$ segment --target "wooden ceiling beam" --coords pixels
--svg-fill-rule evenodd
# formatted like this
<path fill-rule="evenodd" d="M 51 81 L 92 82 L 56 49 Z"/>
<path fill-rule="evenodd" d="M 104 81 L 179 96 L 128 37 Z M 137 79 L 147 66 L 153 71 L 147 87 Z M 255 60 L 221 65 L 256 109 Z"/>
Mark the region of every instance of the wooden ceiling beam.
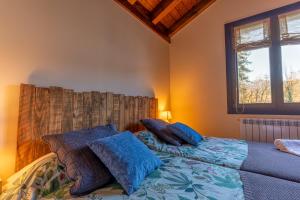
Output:
<path fill-rule="evenodd" d="M 172 11 L 182 0 L 162 0 L 154 9 L 152 12 L 152 23 L 155 24 L 159 23 L 162 19 Z"/>
<path fill-rule="evenodd" d="M 189 22 L 205 10 L 215 2 L 217 0 L 201 0 L 200 2 L 195 5 L 184 15 L 172 25 L 169 29 L 169 34 L 167 35 L 171 36 L 173 35 Z"/>
<path fill-rule="evenodd" d="M 164 26 L 160 23 L 156 25 L 152 23 L 150 12 L 148 12 L 146 8 L 144 8 L 137 0 L 133 5 L 128 1 L 130 0 L 113 0 L 117 3 L 123 7 L 136 17 L 143 23 L 153 30 L 153 31 L 159 35 L 165 40 L 170 43 L 170 37 L 168 36 L 168 32 Z"/>
<path fill-rule="evenodd" d="M 128 0 L 128 2 L 132 5 L 136 3 L 138 1 L 136 0 Z"/>
<path fill-rule="evenodd" d="M 195 5 L 190 9 L 184 15 L 168 28 L 160 22 L 165 17 L 176 8 L 176 6 L 183 0 L 161 0 L 159 4 L 151 11 L 145 8 L 141 2 L 137 0 L 113 0 L 117 3 L 123 7 L 133 15 L 159 35 L 165 40 L 170 43 L 170 38 L 184 26 L 194 18 L 205 10 L 217 0 L 200 0 L 194 1 Z"/>

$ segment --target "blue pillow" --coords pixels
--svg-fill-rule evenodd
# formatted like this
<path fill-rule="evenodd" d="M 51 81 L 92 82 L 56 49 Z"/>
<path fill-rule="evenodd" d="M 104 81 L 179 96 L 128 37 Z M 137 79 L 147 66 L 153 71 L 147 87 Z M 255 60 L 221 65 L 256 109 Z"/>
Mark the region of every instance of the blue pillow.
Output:
<path fill-rule="evenodd" d="M 51 135 L 47 135 L 43 137 L 44 141 L 49 144 L 51 151 L 56 153 L 60 162 L 62 162 L 66 167 L 66 171 L 69 178 L 75 181 L 70 190 L 70 194 L 75 195 L 83 195 L 99 188 L 105 185 L 113 180 L 113 176 L 111 175 L 109 171 L 101 161 L 89 148 L 87 144 L 101 138 L 111 136 L 119 133 L 113 129 L 113 125 L 107 125 L 105 126 L 100 126 L 90 129 L 85 129 L 77 131 L 74 131 L 62 134 Z"/>
<path fill-rule="evenodd" d="M 158 138 L 167 143 L 177 146 L 182 146 L 180 145 L 184 142 L 166 128 L 169 123 L 159 119 L 142 119 L 141 122 L 145 127 L 146 129 L 155 134 Z"/>
<path fill-rule="evenodd" d="M 177 122 L 178 123 L 171 124 L 167 126 L 167 129 L 177 136 L 182 139 L 188 143 L 192 145 L 197 146 L 200 141 L 202 140 L 202 136 L 197 132 L 188 126 L 184 124 Z"/>
<path fill-rule="evenodd" d="M 160 159 L 155 155 L 140 141 L 130 132 L 128 131 L 123 133 L 109 137 L 101 139 L 89 144 L 89 146 L 92 150 L 101 160 L 104 163 L 111 173 L 120 184 L 127 193 L 129 195 L 136 191 L 144 179 L 144 178 L 161 165 Z"/>

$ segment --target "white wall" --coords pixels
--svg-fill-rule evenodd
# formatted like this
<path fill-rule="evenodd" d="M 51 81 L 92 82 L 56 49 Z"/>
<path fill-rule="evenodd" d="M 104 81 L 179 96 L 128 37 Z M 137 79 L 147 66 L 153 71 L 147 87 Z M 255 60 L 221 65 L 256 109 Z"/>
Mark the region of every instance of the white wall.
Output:
<path fill-rule="evenodd" d="M 4 179 L 13 173 L 15 160 L 19 89 L 19 83 L 29 83 L 41 86 L 59 86 L 79 90 L 88 90 L 109 91 L 131 95 L 154 95 L 159 98 L 161 110 L 169 100 L 169 48 L 167 43 L 129 14 L 112 0 L 0 0 L 0 163 L 0 178 Z"/>
<path fill-rule="evenodd" d="M 174 121 L 184 121 L 204 134 L 225 137 L 239 137 L 239 124 L 238 119 L 242 116 L 236 115 L 227 115 L 227 108 L 226 79 L 226 70 L 224 25 L 230 22 L 264 12 L 290 3 L 297 2 L 296 0 L 218 0 L 212 6 L 173 37 L 170 51 L 171 91 L 171 105 L 174 118 Z M 263 116 L 266 117 L 285 118 L 291 116 Z"/>

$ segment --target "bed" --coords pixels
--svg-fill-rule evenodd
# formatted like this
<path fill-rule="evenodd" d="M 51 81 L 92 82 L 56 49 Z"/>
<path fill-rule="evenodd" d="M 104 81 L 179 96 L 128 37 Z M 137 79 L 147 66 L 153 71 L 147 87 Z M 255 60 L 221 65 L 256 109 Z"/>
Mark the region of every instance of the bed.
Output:
<path fill-rule="evenodd" d="M 154 172 L 145 179 L 140 189 L 129 197 L 125 195 L 120 185 L 114 183 L 98 190 L 88 195 L 77 198 L 80 199 L 168 199 L 172 200 L 197 199 L 244 199 L 242 185 L 238 171 L 232 169 L 179 157 L 164 153 L 156 152 L 163 162 L 163 166 Z M 21 190 L 23 197 L 27 196 L 31 199 L 37 199 L 41 198 L 48 199 L 69 199 L 74 198 L 69 195 L 69 188 L 72 183 L 65 175 L 64 169 L 57 160 L 55 154 L 51 153 L 41 158 L 27 167 L 9 180 L 9 183 L 4 190 L 3 199 L 16 199 Z"/>
<path fill-rule="evenodd" d="M 115 182 L 84 196 L 77 197 L 69 195 L 69 188 L 73 183 L 66 174 L 65 167 L 58 160 L 56 154 L 50 153 L 47 145 L 41 140 L 42 136 L 57 133 L 61 134 L 69 130 L 75 130 L 88 127 L 92 127 L 98 124 L 114 123 L 120 131 L 125 130 L 139 131 L 140 127 L 139 119 L 157 116 L 157 99 L 146 97 L 127 97 L 123 95 L 116 95 L 111 93 L 87 92 L 80 93 L 56 87 L 46 88 L 41 88 L 30 85 L 21 86 L 16 167 L 18 172 L 8 179 L 7 183 L 4 187 L 0 199 L 69 199 L 90 200 L 95 199 L 104 200 L 117 199 L 177 200 L 199 199 L 220 200 L 239 200 L 270 199 L 279 200 L 283 199 L 292 200 L 297 199 L 300 195 L 300 184 L 295 182 L 238 170 L 246 158 L 249 150 L 245 142 L 238 140 L 224 140 L 216 138 L 207 139 L 207 152 L 197 158 L 206 157 L 206 160 L 197 159 L 188 155 L 195 155 L 192 150 L 187 148 L 183 150 L 184 154 L 177 155 L 173 152 L 165 152 L 161 150 L 152 150 L 163 162 L 162 166 L 146 177 L 139 189 L 129 196 L 125 194 L 120 185 Z M 214 152 L 224 153 L 212 156 Z M 137 134 L 148 133 L 144 131 Z M 280 189 L 284 186 L 284 190 Z"/>
<path fill-rule="evenodd" d="M 148 147 L 157 151 L 163 152 L 192 159 L 228 167 L 245 171 L 252 172 L 300 183 L 300 169 L 296 166 L 300 166 L 300 158 L 294 155 L 282 152 L 276 149 L 273 144 L 262 143 L 248 142 L 242 140 L 205 137 L 197 147 L 189 145 L 175 146 L 167 144 L 158 139 L 154 134 L 148 131 L 141 131 L 138 136 Z"/>
<path fill-rule="evenodd" d="M 139 190 L 129 196 L 126 195 L 119 184 L 113 183 L 90 194 L 79 197 L 72 197 L 69 193 L 69 189 L 72 183 L 65 174 L 64 167 L 58 162 L 55 154 L 51 153 L 46 155 L 32 163 L 10 178 L 0 199 L 69 199 L 90 200 L 98 199 L 105 200 L 144 199 L 151 200 L 155 199 L 176 200 L 201 199 L 241 200 L 264 199 L 279 199 L 296 200 L 299 196 L 300 184 L 257 174 L 246 172 L 240 172 L 237 170 L 203 162 L 197 161 L 160 152 L 154 152 L 160 157 L 164 164 L 145 179 Z"/>

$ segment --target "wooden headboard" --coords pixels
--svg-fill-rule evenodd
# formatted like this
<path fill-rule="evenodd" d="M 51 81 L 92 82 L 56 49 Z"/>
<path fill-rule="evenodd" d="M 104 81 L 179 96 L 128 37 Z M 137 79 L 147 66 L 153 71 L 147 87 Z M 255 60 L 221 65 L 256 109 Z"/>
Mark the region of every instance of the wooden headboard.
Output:
<path fill-rule="evenodd" d="M 145 118 L 156 118 L 157 114 L 157 99 L 148 97 L 132 96 L 127 96 L 119 94 L 115 94 L 108 92 L 103 93 L 97 92 L 75 92 L 69 89 L 65 89 L 58 87 L 43 88 L 32 85 L 22 84 L 20 89 L 19 116 L 17 142 L 16 172 L 38 158 L 50 152 L 48 146 L 40 139 L 44 135 L 62 133 L 69 131 L 101 125 L 109 123 L 114 123 L 120 131 L 125 130 L 137 131 L 143 129 L 138 120 Z"/>

